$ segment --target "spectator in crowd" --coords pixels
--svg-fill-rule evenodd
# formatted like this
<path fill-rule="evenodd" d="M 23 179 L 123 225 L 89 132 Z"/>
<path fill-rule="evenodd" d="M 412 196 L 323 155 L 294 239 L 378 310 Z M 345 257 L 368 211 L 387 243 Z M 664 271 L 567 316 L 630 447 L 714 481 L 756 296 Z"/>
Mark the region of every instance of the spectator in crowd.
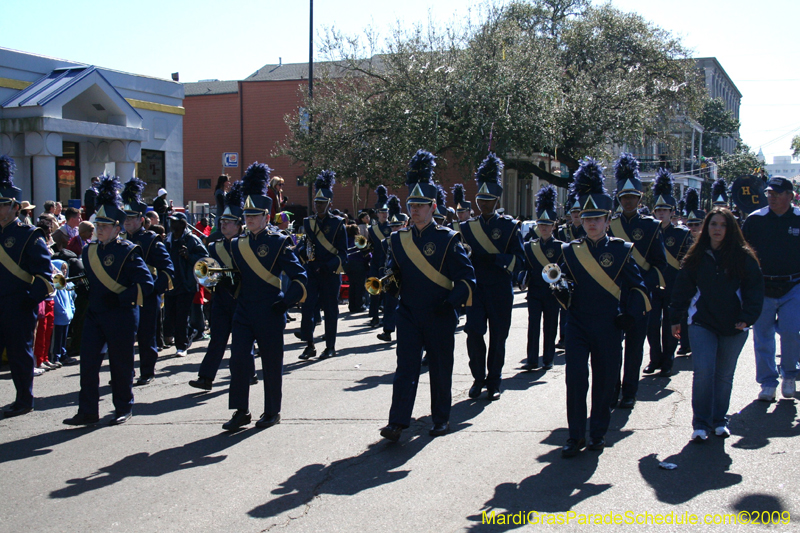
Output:
<path fill-rule="evenodd" d="M 218 178 L 214 193 L 216 208 L 215 212 L 217 224 L 219 224 L 220 218 L 225 209 L 224 198 L 231 186 L 230 176 L 226 174 L 222 174 Z"/>
<path fill-rule="evenodd" d="M 61 202 L 56 202 L 55 207 L 53 213 L 60 227 L 62 225 L 66 222 L 65 216 L 62 214 L 63 208 Z"/>
<path fill-rule="evenodd" d="M 756 255 L 747 243 L 732 213 L 725 207 L 714 207 L 705 218 L 700 236 L 687 253 L 675 282 L 670 305 L 671 332 L 677 337 L 687 334 L 691 337 L 693 368 L 692 400 L 693 418 L 693 431 L 691 439 L 700 442 L 706 440 L 710 431 L 723 438 L 730 436 L 727 414 L 737 360 L 747 338 L 747 331 L 760 315 L 763 303 L 764 284 Z M 688 332 L 681 332 L 681 321 L 688 316 Z"/>
<path fill-rule="evenodd" d="M 86 221 L 95 214 L 96 208 L 97 191 L 96 187 L 99 183 L 100 177 L 96 176 L 91 178 L 91 184 L 84 194 L 84 208 L 86 217 Z"/>
<path fill-rule="evenodd" d="M 78 227 L 81 222 L 80 212 L 77 208 L 68 207 L 64 213 L 65 223 L 53 232 L 52 236 L 56 251 L 68 248 L 69 242 L 74 238 L 78 236 L 79 231 Z"/>
<path fill-rule="evenodd" d="M 51 353 L 50 358 L 50 363 L 54 365 L 64 363 L 67 357 L 67 340 L 69 327 L 75 312 L 75 306 L 74 302 L 75 290 L 58 290 L 54 296 L 54 321 Z M 65 261 L 54 259 L 52 262 L 55 269 L 59 271 L 65 278 L 69 277 L 68 265 Z M 72 283 L 70 283 L 67 288 L 72 289 Z"/>
<path fill-rule="evenodd" d="M 152 230 L 152 226 L 160 224 L 159 215 L 154 211 L 149 211 L 145 213 L 144 226 L 146 230 Z"/>
<path fill-rule="evenodd" d="M 158 216 L 160 221 L 164 221 L 165 230 L 169 231 L 169 225 L 168 212 L 170 208 L 170 203 L 167 198 L 168 194 L 167 190 L 164 188 L 160 188 L 154 201 L 153 206 L 154 211 Z"/>
<path fill-rule="evenodd" d="M 21 207 L 18 218 L 24 223 L 28 225 L 33 225 L 33 210 L 37 207 L 31 204 L 27 201 L 21 202 Z"/>
<path fill-rule="evenodd" d="M 284 180 L 281 176 L 275 176 L 270 179 L 267 195 L 272 199 L 271 218 L 274 221 L 276 213 L 282 211 L 287 204 L 288 200 L 283 194 Z"/>
<path fill-rule="evenodd" d="M 196 228 L 201 231 L 206 238 L 211 234 L 211 225 L 210 227 L 207 217 L 202 217 Z"/>
<path fill-rule="evenodd" d="M 80 258 L 84 246 L 90 241 L 94 232 L 94 224 L 87 221 L 81 221 L 78 227 L 77 235 L 70 240 L 67 246 L 67 249 L 75 253 Z"/>
<path fill-rule="evenodd" d="M 55 212 L 56 202 L 51 200 L 46 200 L 43 206 L 44 211 L 42 215 L 40 215 L 40 219 L 42 217 L 41 216 L 46 214 L 55 217 L 54 210 Z"/>

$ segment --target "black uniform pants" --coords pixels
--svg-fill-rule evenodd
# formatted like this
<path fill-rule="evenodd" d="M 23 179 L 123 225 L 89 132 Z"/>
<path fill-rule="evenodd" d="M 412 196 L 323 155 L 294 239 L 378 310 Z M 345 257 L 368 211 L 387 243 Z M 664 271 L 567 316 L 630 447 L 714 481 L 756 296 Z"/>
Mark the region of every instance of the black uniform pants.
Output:
<path fill-rule="evenodd" d="M 32 392 L 34 363 L 33 346 L 33 338 L 37 320 L 37 310 L 35 304 L 23 296 L 10 296 L 0 298 L 0 353 L 5 349 L 7 353 L 11 375 L 16 391 L 14 406 L 22 408 L 33 407 L 33 396 Z"/>
<path fill-rule="evenodd" d="M 528 323 L 527 364 L 534 368 L 539 368 L 540 340 L 540 332 L 544 333 L 542 353 L 544 366 L 552 364 L 555 356 L 555 345 L 558 326 L 560 305 L 551 293 L 543 297 L 528 293 Z"/>
<path fill-rule="evenodd" d="M 669 300 L 660 295 L 655 295 L 652 299 L 652 307 L 649 320 L 647 337 L 650 350 L 650 365 L 655 368 L 669 371 L 672 369 L 675 353 L 679 340 L 672 336 L 669 312 Z"/>
<path fill-rule="evenodd" d="M 192 293 L 176 293 L 169 292 L 164 295 L 165 300 L 164 305 L 164 333 L 166 337 L 173 337 L 175 341 L 175 346 L 177 350 L 186 350 L 189 343 L 188 335 L 189 331 L 189 321 L 194 294 Z"/>
<path fill-rule="evenodd" d="M 502 283 L 487 285 L 478 283 L 473 293 L 473 303 L 466 311 L 467 319 L 465 329 L 467 336 L 467 348 L 471 373 L 475 381 L 488 387 L 499 390 L 505 356 L 505 344 L 510 329 L 513 300 L 513 288 L 510 282 L 506 285 Z M 488 321 L 489 340 L 488 351 L 484 338 L 487 331 Z"/>

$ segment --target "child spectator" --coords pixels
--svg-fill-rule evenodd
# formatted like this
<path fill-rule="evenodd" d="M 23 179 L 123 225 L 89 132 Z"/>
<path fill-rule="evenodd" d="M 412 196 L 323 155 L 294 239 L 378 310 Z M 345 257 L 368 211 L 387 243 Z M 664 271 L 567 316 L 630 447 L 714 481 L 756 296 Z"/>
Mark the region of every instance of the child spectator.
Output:
<path fill-rule="evenodd" d="M 56 292 L 54 299 L 54 320 L 51 355 L 49 360 L 53 364 L 61 364 L 67 353 L 66 345 L 69 326 L 75 312 L 74 297 L 74 290 L 61 290 Z M 55 269 L 60 271 L 65 277 L 68 277 L 68 265 L 65 261 L 59 260 L 53 260 L 52 262 Z M 73 284 L 69 283 L 67 288 L 71 289 Z"/>

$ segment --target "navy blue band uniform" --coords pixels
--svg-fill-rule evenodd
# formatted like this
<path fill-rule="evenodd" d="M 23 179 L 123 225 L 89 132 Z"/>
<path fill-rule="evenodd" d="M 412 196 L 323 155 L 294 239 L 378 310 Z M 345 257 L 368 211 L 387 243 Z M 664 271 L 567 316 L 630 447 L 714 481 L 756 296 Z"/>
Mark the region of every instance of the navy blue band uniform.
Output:
<path fill-rule="evenodd" d="M 264 390 L 264 416 L 268 418 L 278 415 L 281 409 L 282 389 L 282 373 L 284 349 L 284 333 L 286 321 L 286 309 L 306 299 L 307 274 L 292 249 L 292 241 L 289 237 L 265 229 L 256 234 L 248 233 L 233 240 L 230 249 L 234 268 L 239 271 L 241 278 L 241 288 L 237 297 L 232 329 L 232 345 L 230 363 L 231 378 L 229 400 L 229 407 L 240 412 L 249 412 L 249 384 L 255 371 L 252 351 L 255 341 L 258 345 L 262 366 Z M 285 294 L 281 287 L 280 275 L 282 271 L 291 280 Z"/>
<path fill-rule="evenodd" d="M 137 339 L 139 349 L 140 367 L 140 377 L 144 380 L 154 376 L 158 353 L 156 334 L 162 302 L 162 295 L 173 286 L 174 268 L 170 255 L 161 239 L 153 232 L 141 228 L 136 233 L 123 235 L 130 241 L 140 247 L 145 262 L 154 280 L 154 287 L 152 292 L 146 297 L 140 311 Z"/>
<path fill-rule="evenodd" d="M 390 235 L 391 231 L 388 222 L 374 224 L 369 227 L 368 232 L 368 237 L 372 252 L 372 257 L 370 267 L 369 276 L 380 278 L 384 276 L 386 261 L 386 256 L 382 242 Z M 369 317 L 377 322 L 373 325 L 376 325 L 379 318 L 379 310 L 384 293 L 374 295 L 370 295 Z"/>
<path fill-rule="evenodd" d="M 23 223 L 17 218 L 4 227 L 0 227 L 0 353 L 6 349 L 12 379 L 16 390 L 16 395 L 11 410 L 19 412 L 26 411 L 33 408 L 33 380 L 34 370 L 33 339 L 37 318 L 37 304 L 53 293 L 51 256 L 41 229 Z"/>
<path fill-rule="evenodd" d="M 455 308 L 471 304 L 475 286 L 474 271 L 457 234 L 432 222 L 420 231 L 415 227 L 401 229 L 391 235 L 391 250 L 387 268 L 400 277 L 399 290 L 400 305 L 397 310 L 397 368 L 393 383 L 393 392 L 389 423 L 409 427 L 419 379 L 423 349 L 426 351 L 430 374 L 431 410 L 434 425 L 448 423 L 450 413 L 454 342 L 457 319 Z"/>
<path fill-rule="evenodd" d="M 524 268 L 524 256 L 518 223 L 508 216 L 492 214 L 488 221 L 481 215 L 460 224 L 462 238 L 471 251 L 471 260 L 474 266 L 477 283 L 472 306 L 466 310 L 467 320 L 465 330 L 467 334 L 467 347 L 472 375 L 477 385 L 495 391 L 499 391 L 505 356 L 505 344 L 511 324 L 511 314 L 513 302 L 513 272 Z M 483 338 L 488 328 L 490 334 L 488 350 Z"/>
<path fill-rule="evenodd" d="M 554 263 L 561 266 L 563 262 L 562 246 L 563 242 L 552 237 L 545 241 L 540 238 L 530 240 L 524 245 L 524 250 L 528 272 L 528 285 L 527 296 L 528 312 L 527 369 L 534 369 L 539 368 L 540 336 L 543 332 L 542 360 L 545 367 L 552 366 L 555 355 L 555 348 L 558 325 L 560 306 L 548 283 L 542 278 L 542 270 L 548 264 Z"/>
<path fill-rule="evenodd" d="M 129 241 L 117 238 L 106 244 L 92 242 L 83 248 L 82 259 L 86 272 L 89 289 L 89 302 L 84 324 L 80 362 L 81 385 L 78 414 L 96 418 L 99 407 L 99 372 L 103 359 L 102 350 L 106 343 L 112 384 L 112 397 L 117 417 L 131 413 L 133 402 L 132 383 L 134 367 L 134 343 L 139 324 L 141 306 L 154 289 L 153 277 L 142 256 L 142 249 Z"/>

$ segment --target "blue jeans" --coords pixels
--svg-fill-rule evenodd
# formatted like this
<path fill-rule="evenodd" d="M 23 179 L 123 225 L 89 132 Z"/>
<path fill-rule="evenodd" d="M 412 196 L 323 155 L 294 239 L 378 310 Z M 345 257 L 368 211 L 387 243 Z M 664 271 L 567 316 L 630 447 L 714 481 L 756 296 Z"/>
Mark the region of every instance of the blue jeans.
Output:
<path fill-rule="evenodd" d="M 779 372 L 775 361 L 776 345 L 775 336 L 776 332 L 780 335 L 781 355 L 781 372 L 784 377 L 793 378 L 798 375 L 798 361 L 800 357 L 800 285 L 796 285 L 786 294 L 779 298 L 773 298 L 765 297 L 761 314 L 753 326 L 756 364 L 756 381 L 763 386 L 777 387 Z"/>
<path fill-rule="evenodd" d="M 721 336 L 701 326 L 692 324 L 689 328 L 689 335 L 693 351 L 692 358 L 694 368 L 692 393 L 693 429 L 711 430 L 721 426 L 727 426 L 728 420 L 727 413 L 729 406 L 734 374 L 739 355 L 748 337 L 747 331 L 731 336 Z"/>

